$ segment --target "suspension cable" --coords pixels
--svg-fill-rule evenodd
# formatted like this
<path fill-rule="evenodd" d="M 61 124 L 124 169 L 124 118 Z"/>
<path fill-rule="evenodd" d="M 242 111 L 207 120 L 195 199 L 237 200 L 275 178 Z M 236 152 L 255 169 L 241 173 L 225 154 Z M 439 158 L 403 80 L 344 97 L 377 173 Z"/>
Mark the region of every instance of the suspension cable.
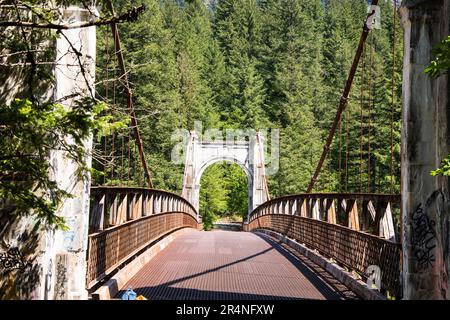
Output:
<path fill-rule="evenodd" d="M 115 152 L 115 131 L 112 131 L 111 134 L 112 138 L 112 142 L 111 147 L 112 148 L 111 155 L 111 175 L 110 177 L 111 181 L 114 181 L 114 172 Z M 111 112 L 114 116 L 115 112 L 116 100 L 116 89 L 117 91 L 116 84 L 116 70 L 114 67 L 113 75 L 114 73 L 113 89 L 112 96 L 113 94 L 112 101 L 112 105 Z"/>
<path fill-rule="evenodd" d="M 134 142 L 133 147 L 134 145 L 133 151 L 134 167 L 134 179 L 132 180 L 136 180 L 138 179 L 138 175 L 139 175 L 137 171 L 137 162 L 138 164 L 137 157 L 136 145 Z"/>
<path fill-rule="evenodd" d="M 106 56 L 106 68 L 105 75 L 107 80 L 108 80 L 109 76 L 109 61 L 110 57 L 109 52 L 109 37 L 108 37 L 105 32 L 105 36 Z M 104 154 L 106 162 L 105 164 L 107 165 L 109 161 L 108 162 L 109 158 L 107 152 L 108 135 L 105 135 L 102 140 L 103 140 L 104 146 Z M 110 81 L 106 81 L 105 88 L 105 98 L 108 103 L 109 95 L 109 82 Z M 106 181 L 106 167 L 104 164 L 103 169 L 103 185 L 105 185 Z"/>
<path fill-rule="evenodd" d="M 363 190 L 363 141 L 364 129 L 363 125 L 364 121 L 363 117 L 364 99 L 364 91 L 365 77 L 364 77 L 366 69 L 366 50 L 364 49 L 362 59 L 361 76 L 361 80 L 360 113 L 360 151 L 359 149 L 360 157 L 360 161 L 359 190 Z"/>
<path fill-rule="evenodd" d="M 140 136 L 137 119 L 135 113 L 132 96 L 132 92 L 129 84 L 123 55 L 121 45 L 117 24 L 113 23 L 111 25 L 111 30 L 113 35 L 116 54 L 121 72 L 121 77 L 123 80 L 123 85 L 125 90 L 127 105 L 131 119 L 131 125 L 134 131 L 134 137 L 136 141 L 137 146 L 139 150 L 139 154 L 144 170 L 145 177 L 147 181 L 149 187 L 152 188 L 153 186 L 150 172 L 148 167 L 143 148 L 143 143 Z M 114 7 L 111 1 L 106 1 L 112 14 L 115 15 Z"/>
<path fill-rule="evenodd" d="M 391 181 L 390 187 L 390 191 L 393 195 L 394 191 L 394 149 L 394 122 L 395 100 L 395 85 L 396 87 L 395 79 L 396 57 L 396 14 L 397 2 L 398 1 L 394 0 L 393 7 L 393 33 L 392 56 L 392 79 L 391 102 L 391 117 L 390 122 L 391 120 L 390 126 L 391 124 L 390 131 L 390 183 Z"/>
<path fill-rule="evenodd" d="M 350 118 L 349 108 L 347 108 L 345 112 L 346 114 L 346 144 L 345 163 L 344 171 L 345 173 L 344 187 L 345 192 L 348 192 L 348 169 L 349 149 L 349 116 Z"/>
<path fill-rule="evenodd" d="M 374 48 L 372 42 L 370 47 L 369 66 L 370 70 L 369 75 L 369 92 L 368 115 L 368 162 L 367 160 L 368 166 L 367 192 L 370 193 L 371 191 L 371 155 L 371 151 L 372 117 L 372 109 L 374 106 L 374 86 L 372 82 L 373 78 L 373 62 Z"/>
<path fill-rule="evenodd" d="M 313 175 L 306 191 L 307 193 L 311 192 L 316 182 L 319 175 L 325 159 L 326 155 L 330 151 L 330 146 L 342 114 L 346 107 L 348 98 L 359 62 L 364 45 L 364 44 L 371 29 L 370 25 L 370 19 L 373 19 L 374 13 L 375 15 L 375 10 L 372 10 L 368 13 L 366 21 L 365 21 L 357 50 L 345 85 L 333 123 L 331 127 L 320 159 Z M 371 6 L 375 6 L 378 4 L 378 0 L 372 0 Z"/>
<path fill-rule="evenodd" d="M 124 178 L 124 141 L 125 137 L 123 132 L 121 135 L 121 184 L 123 184 Z"/>
<path fill-rule="evenodd" d="M 342 167 L 342 122 L 340 119 L 339 123 L 339 127 L 338 131 L 339 133 L 338 138 L 339 136 L 338 143 L 338 189 L 339 193 L 341 192 L 342 178 L 341 180 L 342 174 L 341 175 Z"/>
<path fill-rule="evenodd" d="M 131 180 L 130 178 L 131 164 L 131 145 L 130 147 L 131 136 L 130 129 L 128 132 L 128 153 L 127 170 L 127 185 L 129 185 Z"/>

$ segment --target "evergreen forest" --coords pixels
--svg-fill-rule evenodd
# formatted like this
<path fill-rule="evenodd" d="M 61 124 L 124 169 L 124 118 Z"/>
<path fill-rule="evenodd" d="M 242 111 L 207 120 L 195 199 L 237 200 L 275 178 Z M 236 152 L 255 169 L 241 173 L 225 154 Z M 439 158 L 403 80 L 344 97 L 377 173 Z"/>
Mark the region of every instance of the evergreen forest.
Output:
<path fill-rule="evenodd" d="M 184 165 L 171 162 L 171 151 L 177 142 L 171 137 L 176 129 L 192 130 L 196 121 L 205 129 L 280 129 L 279 170 L 267 178 L 271 197 L 304 192 L 319 159 L 339 102 L 358 43 L 369 4 L 364 0 L 224 0 L 209 1 L 143 0 L 146 9 L 136 22 L 120 24 L 121 41 L 146 157 L 151 171 L 154 187 L 179 193 L 182 189 Z M 398 17 L 394 16 L 394 2 L 382 0 L 379 4 L 381 9 L 381 26 L 370 33 L 355 78 L 347 107 L 314 190 L 318 192 L 357 192 L 400 193 L 400 124 L 403 35 Z M 245 217 L 247 213 L 247 177 L 236 164 L 218 163 L 209 167 L 201 178 L 201 213 L 207 225 L 220 217 Z M 97 94 L 110 103 L 112 113 L 124 114 L 126 109 L 120 79 L 106 82 L 101 79 L 115 79 L 120 73 L 115 57 L 110 27 L 97 27 Z M 140 170 L 130 162 L 137 157 L 136 150 L 123 151 L 123 143 L 130 139 L 128 131 L 118 131 L 95 141 L 95 148 L 101 150 L 106 147 L 109 155 L 130 163 L 128 172 L 121 172 L 113 162 L 94 162 L 96 184 L 142 184 Z M 131 0 L 116 0 L 115 7 L 137 5 Z"/>

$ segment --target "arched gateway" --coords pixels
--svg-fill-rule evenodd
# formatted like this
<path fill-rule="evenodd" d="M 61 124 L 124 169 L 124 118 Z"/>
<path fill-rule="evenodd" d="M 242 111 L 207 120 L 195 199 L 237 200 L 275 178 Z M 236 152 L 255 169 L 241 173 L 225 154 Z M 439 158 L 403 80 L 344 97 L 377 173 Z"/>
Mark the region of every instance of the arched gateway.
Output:
<path fill-rule="evenodd" d="M 207 167 L 217 162 L 224 161 L 232 162 L 237 164 L 243 169 L 246 174 L 248 182 L 248 209 L 249 213 L 255 208 L 269 199 L 265 173 L 264 148 L 264 138 L 260 132 L 248 137 L 248 141 L 201 141 L 198 137 L 195 131 L 191 131 L 186 150 L 186 157 L 182 196 L 192 203 L 197 210 L 199 210 L 200 180 L 203 173 Z"/>

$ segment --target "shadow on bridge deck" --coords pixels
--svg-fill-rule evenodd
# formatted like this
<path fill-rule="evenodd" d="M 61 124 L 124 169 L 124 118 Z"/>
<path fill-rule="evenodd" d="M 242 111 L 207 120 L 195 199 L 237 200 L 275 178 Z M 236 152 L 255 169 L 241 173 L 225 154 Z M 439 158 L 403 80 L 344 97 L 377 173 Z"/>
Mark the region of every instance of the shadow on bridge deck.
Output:
<path fill-rule="evenodd" d="M 357 299 L 356 295 L 321 268 L 306 258 L 266 236 L 247 232 L 220 231 L 208 232 L 193 231 L 182 235 L 170 244 L 139 271 L 122 289 L 132 288 L 138 295 L 142 295 L 151 300 L 221 300 L 312 299 Z M 118 298 L 122 295 L 123 291 L 119 291 Z"/>

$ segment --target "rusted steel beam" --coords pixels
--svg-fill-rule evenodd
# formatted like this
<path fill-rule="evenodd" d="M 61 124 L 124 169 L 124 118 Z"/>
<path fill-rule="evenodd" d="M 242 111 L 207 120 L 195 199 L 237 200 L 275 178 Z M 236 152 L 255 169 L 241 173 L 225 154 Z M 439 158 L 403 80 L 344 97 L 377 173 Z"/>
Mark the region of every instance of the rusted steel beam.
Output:
<path fill-rule="evenodd" d="M 345 85 L 334 120 L 331 127 L 320 159 L 313 175 L 306 191 L 307 193 L 311 192 L 317 180 L 326 157 L 329 152 L 332 141 L 337 128 L 339 123 L 341 119 L 342 114 L 345 109 L 347 105 L 348 98 L 359 63 L 370 29 L 367 24 L 368 24 L 369 19 L 375 14 L 374 10 L 373 12 L 369 12 L 366 20 L 364 24 L 358 47 Z M 375 6 L 378 4 L 378 0 L 372 0 L 371 4 Z"/>
<path fill-rule="evenodd" d="M 126 97 L 128 111 L 130 115 L 131 119 L 131 125 L 133 129 L 134 136 L 138 150 L 140 158 L 144 171 L 145 179 L 147 182 L 149 187 L 152 188 L 153 186 L 151 176 L 145 156 L 143 148 L 143 145 L 139 130 L 134 108 L 132 95 L 132 91 L 129 85 L 124 59 L 121 47 L 120 37 L 116 23 L 111 23 L 111 28 L 114 40 L 115 49 L 116 55 L 121 73 L 121 77 L 123 82 L 124 89 Z M 115 16 L 115 11 L 112 2 L 108 0 L 108 5 L 113 16 Z"/>

